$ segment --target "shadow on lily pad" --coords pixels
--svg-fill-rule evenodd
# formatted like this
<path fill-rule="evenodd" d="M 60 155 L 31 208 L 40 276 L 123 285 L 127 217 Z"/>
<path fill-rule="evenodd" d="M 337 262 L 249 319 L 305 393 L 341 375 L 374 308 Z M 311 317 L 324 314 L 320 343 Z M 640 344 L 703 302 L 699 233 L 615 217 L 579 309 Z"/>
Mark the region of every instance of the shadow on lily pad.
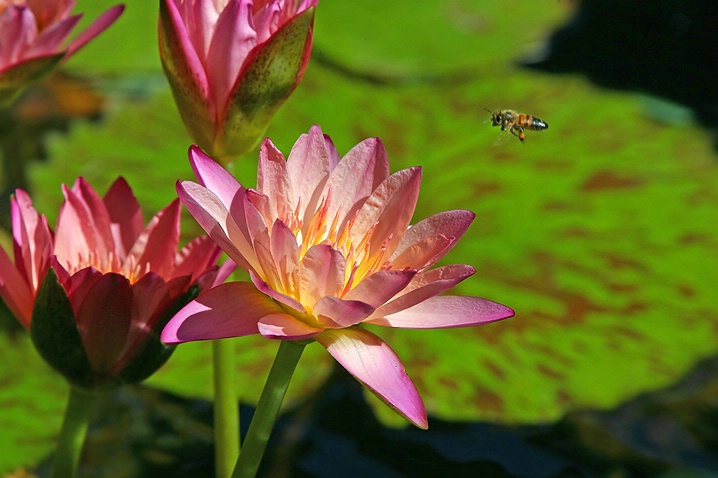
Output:
<path fill-rule="evenodd" d="M 421 477 L 425 476 L 546 478 L 579 477 L 672 477 L 701 478 L 718 475 L 718 457 L 712 452 L 718 444 L 718 356 L 702 362 L 681 381 L 668 389 L 644 394 L 610 411 L 574 411 L 552 425 L 512 426 L 487 423 L 450 422 L 431 417 L 427 432 L 411 427 L 392 429 L 380 425 L 365 400 L 361 386 L 339 368 L 323 388 L 301 405 L 282 416 L 274 432 L 259 477 Z M 116 390 L 98 405 L 85 449 L 81 477 L 140 477 L 209 478 L 213 476 L 212 411 L 211 402 L 185 399 L 141 385 Z M 244 434 L 254 409 L 242 406 L 242 421 Z M 49 458 L 36 470 L 40 476 L 48 476 Z"/>

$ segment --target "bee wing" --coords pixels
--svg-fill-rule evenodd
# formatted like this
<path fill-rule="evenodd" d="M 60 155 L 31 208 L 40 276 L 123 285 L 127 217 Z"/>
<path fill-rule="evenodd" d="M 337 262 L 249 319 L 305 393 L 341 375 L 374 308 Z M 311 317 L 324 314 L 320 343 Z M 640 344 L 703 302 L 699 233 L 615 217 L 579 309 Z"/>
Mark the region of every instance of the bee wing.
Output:
<path fill-rule="evenodd" d="M 493 146 L 495 147 L 506 144 L 506 138 L 509 136 L 508 131 L 501 131 L 494 142 L 493 141 Z"/>

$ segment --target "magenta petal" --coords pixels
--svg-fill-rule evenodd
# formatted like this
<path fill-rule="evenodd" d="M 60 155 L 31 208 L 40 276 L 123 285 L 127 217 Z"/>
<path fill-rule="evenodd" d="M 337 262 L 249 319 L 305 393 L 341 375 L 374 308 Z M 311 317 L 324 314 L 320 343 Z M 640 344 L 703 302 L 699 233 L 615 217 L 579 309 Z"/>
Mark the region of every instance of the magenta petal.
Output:
<path fill-rule="evenodd" d="M 372 324 L 411 329 L 451 328 L 479 325 L 508 318 L 514 316 L 514 311 L 506 306 L 482 298 L 458 296 L 437 296 L 424 301 L 412 307 L 396 313 L 379 318 L 368 320 Z"/>
<path fill-rule="evenodd" d="M 411 282 L 417 271 L 415 270 L 383 270 L 375 273 L 362 280 L 359 284 L 342 297 L 346 300 L 358 300 L 370 304 L 375 308 L 380 306 L 400 292 Z"/>
<path fill-rule="evenodd" d="M 422 429 L 428 428 L 428 422 L 424 405 L 413 383 L 406 373 L 403 364 L 393 350 L 377 336 L 366 330 L 354 327 L 349 329 L 329 330 L 316 336 L 315 340 L 325 347 L 330 354 L 350 373 L 358 380 L 367 387 L 380 399 L 409 421 Z"/>
<path fill-rule="evenodd" d="M 203 65 L 204 51 L 196 51 L 182 17 L 191 3 L 184 2 L 183 12 L 180 12 L 180 5 L 174 0 L 161 0 L 159 11 L 159 51 L 163 68 L 170 85 L 181 116 L 192 137 L 204 147 L 210 148 L 214 142 L 215 132 L 216 104 L 209 98 L 210 90 L 209 81 Z M 211 2 L 191 2 L 195 5 L 206 6 Z M 192 32 L 199 31 L 200 27 L 194 27 Z"/>
<path fill-rule="evenodd" d="M 27 58 L 33 58 L 39 56 L 56 53 L 61 50 L 60 46 L 68 36 L 80 20 L 83 15 L 73 15 L 57 22 L 40 32 L 34 41 L 31 48 L 23 54 Z"/>
<path fill-rule="evenodd" d="M 199 183 L 214 193 L 224 205 L 227 210 L 229 210 L 235 197 L 240 191 L 244 189 L 240 183 L 227 171 L 210 157 L 196 145 L 192 145 L 189 149 L 189 158 L 190 164 Z"/>
<path fill-rule="evenodd" d="M 217 19 L 205 62 L 209 80 L 213 89 L 214 101 L 217 106 L 218 118 L 223 115 L 232 88 L 236 81 L 243 63 L 256 44 L 256 31 L 251 27 L 252 3 L 244 1 L 229 1 L 221 11 Z"/>
<path fill-rule="evenodd" d="M 111 231 L 114 238 L 115 250 L 119 253 L 120 257 L 125 257 L 132 247 L 144 228 L 144 222 L 141 208 L 130 187 L 124 178 L 119 177 L 111 186 L 105 195 L 103 201 L 110 216 L 110 220 L 112 225 Z"/>
<path fill-rule="evenodd" d="M 234 232 L 233 237 L 240 241 L 245 238 L 230 217 L 227 208 L 213 192 L 201 185 L 188 181 L 176 183 L 176 191 L 181 201 L 199 224 L 216 243 L 240 266 L 246 269 L 252 269 L 249 260 L 242 253 L 246 253 L 252 259 L 252 263 L 256 263 L 253 257 L 254 253 L 246 239 L 239 245 L 243 247 L 242 252 L 229 237 L 231 233 L 228 229 L 233 226 Z"/>
<path fill-rule="evenodd" d="M 355 300 L 345 300 L 334 297 L 327 296 L 319 300 L 314 306 L 312 313 L 323 325 L 329 328 L 342 327 L 348 327 L 357 324 L 369 316 L 374 311 L 374 307 L 369 304 Z"/>
<path fill-rule="evenodd" d="M 371 323 L 373 317 L 383 317 L 400 311 L 406 309 L 448 290 L 457 284 L 475 273 L 475 269 L 470 266 L 461 264 L 459 265 L 452 265 L 430 270 L 416 275 L 409 285 L 395 298 L 389 302 L 378 308 L 366 322 Z"/>
<path fill-rule="evenodd" d="M 283 313 L 282 309 L 270 298 L 258 290 L 251 283 L 243 282 L 230 282 L 218 286 L 202 294 L 179 311 L 169 322 L 162 331 L 161 338 L 164 343 L 173 344 L 201 340 L 206 340 L 244 336 L 258 333 L 258 322 L 261 318 L 272 314 Z"/>
<path fill-rule="evenodd" d="M 264 316 L 260 319 L 258 325 L 259 333 L 263 336 L 270 339 L 284 339 L 297 340 L 311 338 L 322 332 L 325 329 L 312 327 L 288 314 L 281 313 Z"/>

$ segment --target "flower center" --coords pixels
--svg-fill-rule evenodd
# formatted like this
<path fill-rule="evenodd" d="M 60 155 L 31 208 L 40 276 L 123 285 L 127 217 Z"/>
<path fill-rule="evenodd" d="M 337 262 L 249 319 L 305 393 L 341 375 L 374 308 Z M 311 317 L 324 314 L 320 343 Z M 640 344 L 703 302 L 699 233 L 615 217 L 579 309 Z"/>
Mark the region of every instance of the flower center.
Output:
<path fill-rule="evenodd" d="M 71 275 L 79 271 L 88 267 L 93 267 L 100 272 L 104 274 L 111 273 L 116 273 L 122 275 L 128 279 L 131 285 L 135 283 L 150 271 L 150 263 L 141 264 L 137 262 L 137 258 L 133 255 L 129 255 L 123 260 L 117 256 L 114 252 L 110 252 L 105 255 L 100 255 L 93 251 L 86 257 L 79 257 L 75 263 L 64 265 Z"/>
<path fill-rule="evenodd" d="M 391 263 L 386 259 L 387 245 L 392 237 L 380 238 L 374 238 L 373 234 L 376 229 L 377 224 L 372 225 L 363 234 L 358 235 L 355 230 L 356 213 L 342 225 L 340 222 L 343 215 L 341 204 L 331 218 L 332 189 L 323 197 L 305 229 L 300 214 L 301 202 L 294 211 L 285 210 L 280 216 L 283 221 L 295 234 L 299 247 L 299 258 L 300 264 L 310 247 L 316 245 L 325 244 L 342 253 L 346 261 L 344 286 L 341 295 L 346 293 L 365 278 L 377 271 L 391 269 Z M 381 247 L 373 248 L 372 243 L 381 240 Z"/>

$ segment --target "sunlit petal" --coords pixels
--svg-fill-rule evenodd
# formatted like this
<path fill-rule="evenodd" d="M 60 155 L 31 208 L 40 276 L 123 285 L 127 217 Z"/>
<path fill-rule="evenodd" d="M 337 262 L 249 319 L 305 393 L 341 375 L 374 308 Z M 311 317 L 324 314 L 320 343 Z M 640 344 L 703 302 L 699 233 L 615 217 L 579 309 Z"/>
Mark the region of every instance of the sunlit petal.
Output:
<path fill-rule="evenodd" d="M 408 420 L 421 428 L 428 428 L 426 412 L 421 399 L 413 383 L 406 373 L 403 364 L 391 348 L 377 336 L 365 330 L 357 328 L 336 330 L 328 330 L 315 337 L 342 366 L 383 401 Z"/>
<path fill-rule="evenodd" d="M 514 316 L 514 311 L 506 306 L 484 299 L 474 297 L 454 296 L 437 296 L 424 301 L 412 307 L 390 315 L 368 321 L 373 324 L 394 327 L 416 329 L 439 328 L 449 328 L 473 326 L 505 319 Z"/>
<path fill-rule="evenodd" d="M 251 283 L 239 282 L 230 282 L 218 286 L 202 294 L 187 305 L 171 319 L 162 332 L 161 338 L 164 343 L 173 344 L 192 341 L 244 336 L 258 333 L 258 321 L 265 316 L 284 312 L 275 302 L 255 288 Z"/>

